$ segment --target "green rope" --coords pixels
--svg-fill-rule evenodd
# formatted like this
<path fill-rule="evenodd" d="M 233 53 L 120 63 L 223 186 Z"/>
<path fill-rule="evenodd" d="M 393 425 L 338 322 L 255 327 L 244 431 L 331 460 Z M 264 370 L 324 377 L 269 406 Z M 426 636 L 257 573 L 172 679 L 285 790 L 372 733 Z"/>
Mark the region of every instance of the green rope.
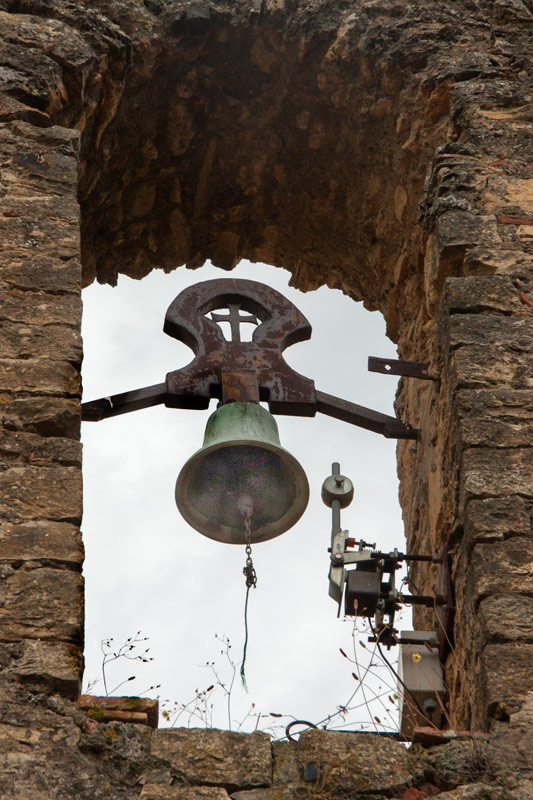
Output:
<path fill-rule="evenodd" d="M 245 667 L 248 639 L 248 600 L 249 596 L 250 586 L 247 586 L 246 595 L 244 614 L 245 630 L 245 638 L 243 650 L 243 656 L 241 664 L 240 673 L 243 688 L 244 688 L 247 693 L 248 691 L 245 674 Z"/>

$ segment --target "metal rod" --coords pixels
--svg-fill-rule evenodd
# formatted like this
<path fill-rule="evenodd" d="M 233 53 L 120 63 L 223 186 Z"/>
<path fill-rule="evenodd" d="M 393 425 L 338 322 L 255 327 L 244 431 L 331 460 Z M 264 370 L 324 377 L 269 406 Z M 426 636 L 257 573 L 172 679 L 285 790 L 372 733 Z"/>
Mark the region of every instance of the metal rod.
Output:
<path fill-rule="evenodd" d="M 396 555 L 379 551 L 375 551 L 371 553 L 371 558 L 386 559 L 393 559 L 399 561 L 429 562 L 436 563 L 440 563 L 441 559 L 435 556 L 421 555 L 414 555 L 399 553 Z"/>
<path fill-rule="evenodd" d="M 402 360 L 388 359 L 370 356 L 368 359 L 368 371 L 397 376 L 413 377 L 426 380 L 434 380 L 433 376 L 428 376 L 429 362 L 414 362 Z"/>
<path fill-rule="evenodd" d="M 82 404 L 82 421 L 96 421 L 164 403 L 167 396 L 165 382 L 140 389 L 102 398 Z"/>
<path fill-rule="evenodd" d="M 398 419 L 350 402 L 334 396 L 316 391 L 317 411 L 353 425 L 382 434 L 385 438 L 408 439 L 418 439 L 418 431 Z"/>
<path fill-rule="evenodd" d="M 446 599 L 440 595 L 436 596 L 412 595 L 407 595 L 400 592 L 397 597 L 397 602 L 415 605 L 421 605 L 429 607 L 433 607 L 436 605 L 446 605 Z M 390 598 L 389 592 L 380 592 L 379 597 L 383 599 L 389 600 Z"/>

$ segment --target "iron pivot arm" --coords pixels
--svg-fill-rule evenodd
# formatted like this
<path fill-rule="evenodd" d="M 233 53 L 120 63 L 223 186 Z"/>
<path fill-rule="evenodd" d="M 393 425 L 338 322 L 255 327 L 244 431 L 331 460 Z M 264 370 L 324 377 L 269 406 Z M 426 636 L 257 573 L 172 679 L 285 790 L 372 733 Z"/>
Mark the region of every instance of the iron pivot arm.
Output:
<path fill-rule="evenodd" d="M 82 403 L 82 421 L 97 421 L 161 404 L 171 407 L 207 409 L 211 398 L 193 394 L 176 396 L 168 392 L 166 382 L 154 385 Z M 396 418 L 316 390 L 316 399 L 314 413 L 318 412 L 348 423 L 380 434 L 387 438 L 404 439 L 417 439 L 418 431 Z M 273 413 L 289 415 L 300 415 L 288 403 L 285 408 L 278 402 Z M 217 396 L 218 392 L 213 392 L 213 396 Z"/>
<path fill-rule="evenodd" d="M 317 411 L 337 419 L 383 435 L 387 438 L 404 439 L 418 439 L 418 430 L 411 427 L 399 419 L 322 392 L 316 391 L 316 397 Z"/>
<path fill-rule="evenodd" d="M 82 421 L 98 421 L 126 413 L 154 406 L 165 402 L 166 396 L 166 384 L 162 383 L 140 389 L 102 398 L 88 402 L 82 403 Z"/>
<path fill-rule="evenodd" d="M 194 351 L 195 357 L 188 365 L 167 374 L 165 383 L 155 385 L 82 404 L 82 419 L 95 421 L 163 403 L 172 408 L 207 409 L 212 398 L 216 398 L 224 404 L 230 402 L 267 403 L 272 414 L 314 417 L 319 412 L 390 438 L 416 439 L 418 432 L 398 419 L 315 390 L 314 381 L 299 374 L 284 361 L 283 352 L 289 345 L 311 338 L 311 325 L 298 309 L 278 292 L 264 285 L 245 280 L 218 279 L 191 286 L 175 298 L 166 313 L 164 332 L 184 343 Z M 258 322 L 250 342 L 241 342 L 239 324 Z M 218 322 L 230 321 L 232 333 L 232 341 L 226 341 Z M 228 307 L 229 315 L 212 314 L 214 310 Z"/>

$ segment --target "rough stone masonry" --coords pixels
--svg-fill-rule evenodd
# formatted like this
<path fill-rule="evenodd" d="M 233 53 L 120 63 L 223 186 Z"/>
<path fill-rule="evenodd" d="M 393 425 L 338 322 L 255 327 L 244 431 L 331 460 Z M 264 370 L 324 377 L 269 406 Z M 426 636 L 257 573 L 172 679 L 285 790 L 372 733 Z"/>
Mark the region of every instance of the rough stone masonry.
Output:
<path fill-rule="evenodd" d="M 0 0 L 0 396 L 3 427 L 0 442 L 0 718 L 1 796 L 8 798 L 210 798 L 377 797 L 428 796 L 525 800 L 531 798 L 533 621 L 532 455 L 533 171 L 531 70 L 533 7 L 529 0 L 108 0 Z M 448 547 L 457 607 L 453 645 L 445 665 L 453 726 L 490 731 L 489 742 L 452 743 L 424 755 L 364 734 L 309 733 L 297 745 L 215 732 L 155 732 L 113 722 L 88 731 L 76 705 L 82 665 L 83 611 L 79 421 L 81 286 L 95 280 L 114 283 L 120 272 L 140 279 L 153 268 L 200 267 L 206 259 L 230 270 L 242 257 L 286 267 L 301 290 L 328 284 L 382 312 L 402 358 L 430 362 L 431 381 L 403 380 L 397 399 L 397 413 L 422 432 L 418 443 L 399 443 L 398 462 L 409 550 Z M 430 593 L 436 575 L 427 568 L 412 571 L 413 588 Z M 433 613 L 417 614 L 418 627 L 434 627 Z M 315 764 L 317 780 L 303 782 L 302 767 Z"/>

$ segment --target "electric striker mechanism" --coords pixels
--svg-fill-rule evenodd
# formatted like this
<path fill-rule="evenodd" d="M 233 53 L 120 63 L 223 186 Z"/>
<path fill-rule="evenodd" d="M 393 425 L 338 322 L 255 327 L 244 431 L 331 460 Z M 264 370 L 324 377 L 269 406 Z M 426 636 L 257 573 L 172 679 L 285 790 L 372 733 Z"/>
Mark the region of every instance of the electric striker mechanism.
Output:
<path fill-rule="evenodd" d="M 450 628 L 453 603 L 447 553 L 426 555 L 403 553 L 396 548 L 388 553 L 375 548 L 377 544 L 352 538 L 348 530 L 342 530 L 340 512 L 350 504 L 354 495 L 354 488 L 350 479 L 340 474 L 340 465 L 335 462 L 332 466 L 332 473 L 324 482 L 322 488 L 322 500 L 332 511 L 332 524 L 329 577 L 329 595 L 338 605 L 340 615 L 344 600 L 344 612 L 345 616 L 362 617 L 371 621 L 372 635 L 369 640 L 386 645 L 388 649 L 399 642 L 409 644 L 409 636 L 403 636 L 401 641 L 394 626 L 395 613 L 404 605 L 421 605 L 436 609 L 439 626 L 437 633 L 441 654 L 445 654 L 451 632 Z M 396 573 L 404 563 L 425 562 L 439 564 L 435 595 L 414 595 L 401 592 L 396 585 Z"/>

